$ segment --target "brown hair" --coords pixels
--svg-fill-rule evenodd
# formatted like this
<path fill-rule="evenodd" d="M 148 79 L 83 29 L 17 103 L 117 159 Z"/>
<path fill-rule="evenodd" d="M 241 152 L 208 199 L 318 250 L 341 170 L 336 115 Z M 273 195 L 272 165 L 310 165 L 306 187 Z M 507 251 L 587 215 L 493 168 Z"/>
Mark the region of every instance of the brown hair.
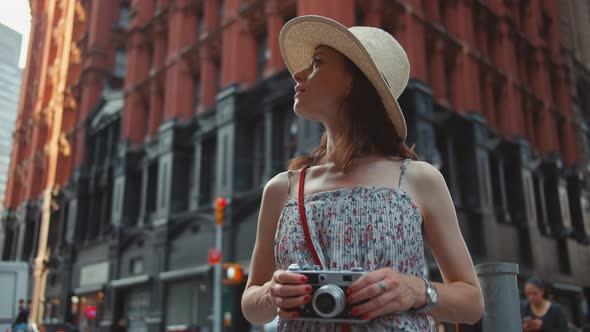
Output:
<path fill-rule="evenodd" d="M 376 154 L 388 157 L 395 156 L 419 160 L 418 156 L 414 151 L 414 147 L 410 148 L 398 134 L 388 115 L 383 103 L 375 88 L 355 64 L 341 54 L 345 58 L 347 65 L 353 76 L 352 89 L 345 102 L 349 107 L 338 111 L 343 130 L 343 134 L 334 143 L 332 151 L 328 154 L 327 147 L 327 132 L 322 135 L 319 146 L 308 156 L 301 156 L 293 158 L 289 164 L 289 170 L 294 170 L 308 166 L 318 165 L 324 159 L 334 162 L 336 168 L 344 172 L 346 171 L 354 157 L 369 154 Z"/>

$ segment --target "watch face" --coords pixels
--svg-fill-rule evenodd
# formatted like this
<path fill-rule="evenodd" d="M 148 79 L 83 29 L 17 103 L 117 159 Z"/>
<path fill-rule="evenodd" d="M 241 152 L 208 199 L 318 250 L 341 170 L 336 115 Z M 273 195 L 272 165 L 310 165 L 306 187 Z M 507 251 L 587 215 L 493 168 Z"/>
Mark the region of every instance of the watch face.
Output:
<path fill-rule="evenodd" d="M 437 303 L 438 299 L 438 295 L 436 290 L 432 287 L 428 289 L 428 296 L 430 300 L 430 303 Z"/>

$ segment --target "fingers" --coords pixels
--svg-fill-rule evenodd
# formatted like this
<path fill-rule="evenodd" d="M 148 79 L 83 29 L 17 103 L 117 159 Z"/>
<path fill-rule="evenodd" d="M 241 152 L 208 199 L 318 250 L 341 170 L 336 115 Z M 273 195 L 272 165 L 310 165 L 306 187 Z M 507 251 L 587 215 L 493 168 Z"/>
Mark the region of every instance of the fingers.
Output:
<path fill-rule="evenodd" d="M 275 297 L 275 304 L 278 308 L 283 309 L 289 309 L 297 307 L 302 305 L 311 301 L 311 295 L 307 294 L 295 297 Z"/>
<path fill-rule="evenodd" d="M 277 270 L 273 275 L 273 279 L 276 283 L 283 284 L 302 284 L 307 282 L 307 277 L 301 274 L 291 272 L 287 272 L 282 270 Z"/>
<path fill-rule="evenodd" d="M 285 319 L 294 318 L 294 312 L 289 312 L 284 309 L 288 309 L 297 307 L 311 301 L 311 295 L 312 287 L 306 283 L 307 279 L 305 276 L 300 274 L 278 270 L 273 274 L 272 283 L 269 290 L 271 301 L 277 308 L 277 314 Z"/>
<path fill-rule="evenodd" d="M 297 296 L 308 293 L 312 292 L 312 287 L 309 285 L 288 285 L 274 284 L 270 289 L 271 295 L 281 297 L 292 297 Z"/>
<path fill-rule="evenodd" d="M 361 288 L 351 292 L 349 287 L 349 295 L 346 300 L 350 303 L 355 303 L 380 296 L 383 293 L 380 286 L 379 286 L 378 282 L 382 281 L 385 285 L 388 293 L 395 292 L 399 285 L 399 281 L 395 279 L 390 278 L 386 279 L 378 280 Z"/>
<path fill-rule="evenodd" d="M 411 301 L 409 297 L 404 295 L 400 289 L 394 289 L 386 292 L 370 300 L 352 308 L 352 314 L 355 315 L 360 316 L 365 320 L 369 320 L 377 317 L 395 312 L 400 312 L 408 310 L 411 306 Z"/>
<path fill-rule="evenodd" d="M 394 312 L 403 311 L 403 305 L 397 300 L 393 300 L 381 306 L 377 306 L 375 310 L 373 310 L 366 312 L 359 312 L 363 320 L 370 320 L 374 318 Z M 369 301 L 372 302 L 374 301 Z"/>
<path fill-rule="evenodd" d="M 370 272 L 366 274 L 351 284 L 348 289 L 349 295 L 357 291 L 384 279 L 390 273 L 395 271 L 389 268 L 384 268 Z"/>
<path fill-rule="evenodd" d="M 405 311 L 412 306 L 412 299 L 410 289 L 403 276 L 397 272 L 389 268 L 385 268 L 368 273 L 349 286 L 347 301 L 349 303 L 358 303 L 358 305 L 352 308 L 352 314 L 360 316 L 365 320 L 369 320 L 389 313 Z"/>
<path fill-rule="evenodd" d="M 299 317 L 299 312 L 286 311 L 280 308 L 277 308 L 277 315 L 282 319 L 286 320 L 293 319 Z"/>
<path fill-rule="evenodd" d="M 355 293 L 359 290 L 377 283 L 382 280 L 387 279 L 397 279 L 402 275 L 395 271 L 391 268 L 383 268 L 378 270 L 373 271 L 366 274 L 351 284 L 348 289 L 349 294 Z"/>

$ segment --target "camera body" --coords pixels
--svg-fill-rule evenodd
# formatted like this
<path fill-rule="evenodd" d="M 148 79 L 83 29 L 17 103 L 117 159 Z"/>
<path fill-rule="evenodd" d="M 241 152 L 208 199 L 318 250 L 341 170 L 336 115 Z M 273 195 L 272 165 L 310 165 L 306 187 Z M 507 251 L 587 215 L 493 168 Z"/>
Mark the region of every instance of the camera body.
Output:
<path fill-rule="evenodd" d="M 307 282 L 312 288 L 311 301 L 292 310 L 299 312 L 299 317 L 294 320 L 305 320 L 320 321 L 343 323 L 362 323 L 368 321 L 351 314 L 352 304 L 347 303 L 346 299 L 348 286 L 368 272 L 361 268 L 354 268 L 350 270 L 327 271 L 321 270 L 319 266 L 315 265 L 311 267 L 306 265 L 302 267 L 297 264 L 291 264 L 287 271 L 305 275 L 309 281 Z"/>

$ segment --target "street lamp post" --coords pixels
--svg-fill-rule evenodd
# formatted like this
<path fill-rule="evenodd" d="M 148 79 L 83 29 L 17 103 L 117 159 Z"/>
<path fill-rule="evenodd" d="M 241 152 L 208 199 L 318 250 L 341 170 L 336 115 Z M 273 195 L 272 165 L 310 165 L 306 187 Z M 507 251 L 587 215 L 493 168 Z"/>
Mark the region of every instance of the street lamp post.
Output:
<path fill-rule="evenodd" d="M 221 318 L 221 299 L 222 267 L 221 261 L 222 259 L 222 230 L 226 204 L 225 198 L 220 197 L 216 199 L 215 208 L 215 225 L 216 223 L 215 249 L 220 258 L 214 264 L 213 299 L 213 332 L 221 332 L 221 327 L 222 323 Z"/>

